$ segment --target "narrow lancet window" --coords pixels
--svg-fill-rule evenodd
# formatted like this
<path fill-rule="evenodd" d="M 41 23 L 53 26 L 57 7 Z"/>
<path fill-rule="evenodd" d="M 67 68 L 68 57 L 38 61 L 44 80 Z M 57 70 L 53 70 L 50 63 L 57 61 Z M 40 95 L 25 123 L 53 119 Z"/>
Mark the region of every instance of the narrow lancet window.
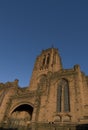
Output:
<path fill-rule="evenodd" d="M 46 56 L 44 55 L 43 61 L 43 65 L 45 65 Z"/>
<path fill-rule="evenodd" d="M 65 112 L 69 112 L 70 110 L 69 97 L 69 88 L 67 82 L 64 87 L 64 110 Z"/>
<path fill-rule="evenodd" d="M 50 60 L 50 54 L 48 54 L 47 59 L 47 66 L 49 64 Z"/>
<path fill-rule="evenodd" d="M 62 86 L 59 86 L 57 92 L 58 93 L 57 98 L 57 111 L 60 112 L 61 112 L 61 103 L 62 91 Z"/>

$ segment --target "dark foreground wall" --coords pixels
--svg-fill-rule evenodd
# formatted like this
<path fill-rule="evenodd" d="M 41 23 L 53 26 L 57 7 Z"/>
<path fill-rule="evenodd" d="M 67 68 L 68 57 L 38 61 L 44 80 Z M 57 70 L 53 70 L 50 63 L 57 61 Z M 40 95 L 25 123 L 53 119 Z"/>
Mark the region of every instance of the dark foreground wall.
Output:
<path fill-rule="evenodd" d="M 76 126 L 76 130 L 88 130 L 88 124 L 81 124 L 83 125 L 78 125 Z"/>
<path fill-rule="evenodd" d="M 4 128 L 0 127 L 0 130 L 19 130 L 16 128 Z"/>
<path fill-rule="evenodd" d="M 0 128 L 0 130 L 88 130 L 88 124 L 79 125 L 75 126 L 76 125 L 68 125 L 70 124 L 66 125 L 62 125 L 64 126 L 58 125 L 60 126 L 53 124 L 35 124 L 31 126 L 30 127 L 30 128 L 21 127 L 19 128 Z"/>

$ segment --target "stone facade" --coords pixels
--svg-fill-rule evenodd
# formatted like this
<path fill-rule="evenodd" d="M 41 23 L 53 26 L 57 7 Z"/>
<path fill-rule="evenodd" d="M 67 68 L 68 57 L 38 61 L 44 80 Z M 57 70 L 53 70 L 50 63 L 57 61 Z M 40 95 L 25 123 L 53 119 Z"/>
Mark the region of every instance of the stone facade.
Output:
<path fill-rule="evenodd" d="M 0 126 L 4 128 L 16 128 L 19 130 L 23 129 L 24 130 L 28 130 L 26 129 L 33 130 L 75 130 L 79 128 L 76 126 L 82 126 L 86 124 L 88 124 L 88 76 L 86 76 L 82 71 L 81 73 L 80 66 L 78 65 L 74 65 L 74 67 L 70 69 L 64 69 L 62 65 L 60 56 L 58 51 L 59 50 L 54 48 L 50 48 L 46 50 L 43 50 L 39 56 L 36 59 L 29 86 L 25 88 L 21 88 L 18 86 L 18 82 L 17 78 L 14 82 L 8 82 L 4 84 L 0 82 Z"/>

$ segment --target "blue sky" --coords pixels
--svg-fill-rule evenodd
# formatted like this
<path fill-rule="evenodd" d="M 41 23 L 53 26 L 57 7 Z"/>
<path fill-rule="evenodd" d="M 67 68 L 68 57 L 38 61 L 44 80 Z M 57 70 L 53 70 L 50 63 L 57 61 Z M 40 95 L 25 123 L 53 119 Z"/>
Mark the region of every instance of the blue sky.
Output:
<path fill-rule="evenodd" d="M 42 50 L 42 49 L 46 49 L 51 47 L 53 43 L 54 47 L 55 47 L 59 49 L 61 57 L 62 57 L 63 67 L 67 69 L 67 68 L 71 68 L 76 64 L 80 64 L 81 69 L 87 76 L 88 74 L 88 57 L 87 59 L 88 53 L 88 0 L 0 0 L 0 82 L 14 81 L 14 79 L 19 79 L 19 86 L 24 87 L 29 85 L 29 83 L 31 76 L 36 56 L 40 54 Z"/>

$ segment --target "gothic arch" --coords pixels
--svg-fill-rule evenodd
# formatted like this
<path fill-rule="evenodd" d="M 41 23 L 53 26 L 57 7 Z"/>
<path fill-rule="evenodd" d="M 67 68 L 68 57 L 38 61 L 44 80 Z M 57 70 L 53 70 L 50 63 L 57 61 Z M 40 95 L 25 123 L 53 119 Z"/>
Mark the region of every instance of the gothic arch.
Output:
<path fill-rule="evenodd" d="M 68 122 L 71 121 L 71 116 L 67 114 L 68 115 L 64 115 L 63 114 L 62 119 L 64 122 Z"/>
<path fill-rule="evenodd" d="M 69 83 L 67 79 L 61 78 L 63 79 L 59 80 L 59 82 L 57 86 L 57 112 L 69 112 L 70 110 L 70 101 L 69 97 L 70 99 L 69 92 Z"/>
<path fill-rule="evenodd" d="M 10 114 L 18 107 L 25 104 L 26 105 L 28 105 L 34 108 L 34 105 L 32 103 L 28 102 L 19 102 L 21 103 L 16 103 L 10 110 L 9 114 Z"/>
<path fill-rule="evenodd" d="M 36 79 L 39 81 L 42 79 L 46 79 L 47 78 L 46 74 L 42 74 Z"/>
<path fill-rule="evenodd" d="M 44 73 L 43 75 L 40 75 L 38 79 L 38 81 L 37 88 L 38 92 L 43 93 L 47 91 L 47 77 Z"/>
<path fill-rule="evenodd" d="M 8 123 L 11 129 L 12 128 L 16 128 L 27 127 L 29 124 L 30 126 L 30 124 L 32 120 L 33 110 L 33 106 L 28 103 L 20 103 L 19 105 L 17 104 L 11 111 L 9 116 Z"/>
<path fill-rule="evenodd" d="M 39 76 L 38 79 L 38 85 L 41 84 L 41 86 L 46 85 L 47 79 L 47 78 L 46 74 L 43 74 Z"/>

